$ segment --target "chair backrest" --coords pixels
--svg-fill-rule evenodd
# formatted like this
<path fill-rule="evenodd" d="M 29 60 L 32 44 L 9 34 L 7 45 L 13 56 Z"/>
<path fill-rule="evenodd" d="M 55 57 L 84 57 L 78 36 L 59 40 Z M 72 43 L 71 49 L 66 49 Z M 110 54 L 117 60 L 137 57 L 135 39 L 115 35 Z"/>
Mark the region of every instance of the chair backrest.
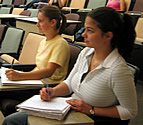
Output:
<path fill-rule="evenodd" d="M 22 42 L 25 31 L 22 29 L 17 28 L 13 27 L 8 27 L 7 32 L 6 30 L 5 36 L 2 42 L 0 51 L 2 52 L 0 53 L 14 53 L 18 55 L 20 51 L 20 49 Z"/>
<path fill-rule="evenodd" d="M 13 1 L 14 0 L 3 0 L 2 3 L 2 4 L 7 5 L 12 5 Z"/>
<path fill-rule="evenodd" d="M 136 84 L 139 77 L 140 70 L 139 67 L 136 66 L 130 63 L 127 63 L 127 64 L 134 76 L 134 78 L 135 84 Z"/>
<path fill-rule="evenodd" d="M 30 3 L 32 0 L 26 0 L 26 4 Z"/>
<path fill-rule="evenodd" d="M 106 5 L 106 1 L 108 0 L 89 0 L 87 6 L 87 8 L 92 9 L 99 8 L 97 7 L 102 7 Z"/>
<path fill-rule="evenodd" d="M 29 10 L 24 10 L 18 15 L 22 15 L 29 16 L 31 15 L 31 11 Z"/>
<path fill-rule="evenodd" d="M 136 0 L 135 3 L 134 8 L 133 6 L 133 11 L 142 11 L 143 13 L 143 6 L 142 8 L 143 4 L 143 0 Z"/>
<path fill-rule="evenodd" d="M 37 17 L 37 14 L 39 9 L 35 9 L 29 8 L 27 9 L 31 11 L 31 13 L 30 17 Z"/>
<path fill-rule="evenodd" d="M 13 14 L 19 15 L 24 9 L 25 8 L 13 8 L 12 13 Z"/>
<path fill-rule="evenodd" d="M 85 6 L 86 0 L 71 0 L 70 5 L 70 7 L 78 9 L 83 9 Z"/>
<path fill-rule="evenodd" d="M 1 111 L 0 112 L 0 125 L 2 125 L 2 123 L 4 119 L 4 117 Z"/>
<path fill-rule="evenodd" d="M 70 72 L 74 66 L 74 65 L 76 62 L 77 58 L 79 54 L 83 48 L 83 47 L 74 43 L 69 43 L 70 49 L 70 58 L 69 63 L 68 72 L 67 76 L 68 76 Z"/>
<path fill-rule="evenodd" d="M 0 24 L 0 47 L 2 42 L 2 41 L 5 35 L 5 33 L 7 29 L 7 25 L 3 24 Z"/>
<path fill-rule="evenodd" d="M 0 14 L 10 14 L 12 9 L 12 7 L 0 7 Z"/>
<path fill-rule="evenodd" d="M 77 25 L 79 24 L 68 24 L 63 33 L 67 35 L 74 35 L 76 31 Z M 74 13 L 69 13 L 64 15 L 67 17 L 65 18 L 69 20 L 74 20 L 78 21 L 80 17 L 78 14 Z"/>
<path fill-rule="evenodd" d="M 19 57 L 19 63 L 22 64 L 35 64 L 35 60 L 37 52 L 40 42 L 44 39 L 45 39 L 45 36 L 35 33 L 30 32 L 26 37 L 25 41 L 22 48 L 21 53 Z"/>
<path fill-rule="evenodd" d="M 13 5 L 15 6 L 24 5 L 26 2 L 26 0 L 14 0 Z"/>
<path fill-rule="evenodd" d="M 135 28 L 136 33 L 136 37 L 139 38 L 143 39 L 143 18 L 141 17 L 140 17 L 137 22 Z"/>

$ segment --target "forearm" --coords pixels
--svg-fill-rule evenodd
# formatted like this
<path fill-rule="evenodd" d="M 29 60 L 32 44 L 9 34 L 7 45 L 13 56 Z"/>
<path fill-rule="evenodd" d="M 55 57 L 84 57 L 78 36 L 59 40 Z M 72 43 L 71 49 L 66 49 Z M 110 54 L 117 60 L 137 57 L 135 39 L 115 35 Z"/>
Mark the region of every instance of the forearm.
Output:
<path fill-rule="evenodd" d="M 65 6 L 66 0 L 58 0 L 59 7 L 61 7 Z"/>
<path fill-rule="evenodd" d="M 121 11 L 125 11 L 126 10 L 126 6 L 124 0 L 120 0 L 120 9 Z"/>
<path fill-rule="evenodd" d="M 102 108 L 94 108 L 95 115 L 98 116 L 108 117 L 115 118 L 120 118 L 117 108 L 114 106 L 112 107 L 108 107 L 104 108 L 100 107 Z"/>
<path fill-rule="evenodd" d="M 53 88 L 54 92 L 54 96 L 61 96 L 69 94 L 69 89 L 67 85 L 63 82 L 57 85 L 57 86 Z"/>
<path fill-rule="evenodd" d="M 38 79 L 47 78 L 51 76 L 52 74 L 53 73 L 48 70 L 44 69 L 42 70 L 35 70 L 37 71 L 34 70 L 30 72 L 23 72 L 19 74 L 19 78 L 17 79 L 22 80 L 27 80 L 30 79 L 28 80 L 33 79 Z"/>

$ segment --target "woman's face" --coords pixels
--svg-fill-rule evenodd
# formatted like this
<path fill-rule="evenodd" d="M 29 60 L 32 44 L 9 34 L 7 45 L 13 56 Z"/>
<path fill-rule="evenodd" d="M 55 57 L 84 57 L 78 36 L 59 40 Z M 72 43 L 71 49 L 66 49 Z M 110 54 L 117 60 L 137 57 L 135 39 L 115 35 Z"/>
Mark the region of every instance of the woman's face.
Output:
<path fill-rule="evenodd" d="M 106 43 L 110 44 L 108 43 L 110 42 L 106 42 L 110 40 L 108 39 L 107 38 L 107 34 L 102 32 L 100 28 L 98 26 L 94 19 L 90 18 L 92 17 L 87 16 L 85 20 L 85 30 L 83 34 L 81 35 L 84 37 L 84 41 L 86 44 L 86 46 L 93 48 L 100 48 L 106 45 Z"/>
<path fill-rule="evenodd" d="M 46 17 L 43 13 L 39 12 L 37 18 L 38 16 L 38 21 L 37 26 L 39 29 L 39 31 L 45 34 L 47 34 L 48 30 L 49 32 L 51 27 L 51 21 L 47 18 L 49 17 Z"/>

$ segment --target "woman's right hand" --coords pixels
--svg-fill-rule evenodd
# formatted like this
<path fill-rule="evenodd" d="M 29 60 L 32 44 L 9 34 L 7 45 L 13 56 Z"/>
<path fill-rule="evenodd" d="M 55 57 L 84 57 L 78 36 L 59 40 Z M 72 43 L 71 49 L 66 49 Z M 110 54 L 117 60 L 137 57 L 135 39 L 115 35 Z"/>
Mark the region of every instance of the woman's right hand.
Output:
<path fill-rule="evenodd" d="M 50 101 L 52 98 L 54 94 L 54 92 L 53 88 L 49 87 L 47 88 L 42 88 L 40 91 L 40 96 L 42 100 L 46 101 Z"/>

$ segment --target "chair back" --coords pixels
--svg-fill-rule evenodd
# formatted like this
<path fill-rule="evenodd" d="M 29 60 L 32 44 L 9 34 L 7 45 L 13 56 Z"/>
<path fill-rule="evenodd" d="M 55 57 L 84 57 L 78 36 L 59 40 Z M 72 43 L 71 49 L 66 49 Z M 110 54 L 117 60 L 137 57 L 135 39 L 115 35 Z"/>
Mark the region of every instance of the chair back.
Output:
<path fill-rule="evenodd" d="M 71 0 L 70 5 L 71 8 L 82 9 L 85 7 L 86 0 Z"/>
<path fill-rule="evenodd" d="M 37 17 L 37 14 L 39 9 L 35 9 L 29 8 L 27 9 L 31 11 L 31 13 L 30 17 Z"/>
<path fill-rule="evenodd" d="M 35 64 L 35 60 L 37 52 L 40 42 L 44 39 L 45 39 L 45 36 L 35 33 L 30 32 L 26 37 L 25 41 L 23 45 L 23 47 L 21 51 L 21 53 L 19 57 L 19 63 L 22 64 Z"/>
<path fill-rule="evenodd" d="M 26 0 L 14 0 L 13 5 L 16 6 L 24 5 L 26 2 Z"/>
<path fill-rule="evenodd" d="M 78 24 L 68 24 L 63 33 L 67 35 L 74 35 L 76 31 Z M 74 13 L 67 13 L 69 14 L 65 14 L 67 20 L 74 20 L 78 21 L 80 17 L 78 14 Z"/>
<path fill-rule="evenodd" d="M 139 77 L 140 70 L 139 67 L 136 66 L 130 63 L 127 63 L 127 64 L 134 76 L 134 78 L 135 84 L 136 84 Z"/>
<path fill-rule="evenodd" d="M 19 55 L 20 49 L 22 42 L 25 31 L 22 29 L 17 28 L 13 27 L 8 27 L 7 32 L 6 30 L 5 36 L 2 42 L 0 51 L 2 52 L 0 53 L 14 53 L 18 55 Z"/>
<path fill-rule="evenodd" d="M 5 35 L 5 33 L 7 29 L 7 25 L 3 24 L 0 24 L 0 47 L 2 42 L 2 41 Z"/>
<path fill-rule="evenodd" d="M 87 6 L 88 9 L 94 9 L 100 7 L 104 7 L 106 4 L 106 0 L 89 0 Z"/>
<path fill-rule="evenodd" d="M 1 111 L 0 112 L 0 125 L 2 125 L 2 123 L 4 119 L 4 117 Z"/>
<path fill-rule="evenodd" d="M 0 14 L 10 14 L 12 9 L 12 7 L 0 7 Z"/>
<path fill-rule="evenodd" d="M 13 8 L 12 13 L 13 14 L 18 15 L 25 9 L 23 8 Z"/>
<path fill-rule="evenodd" d="M 13 1 L 14 0 L 3 0 L 2 3 L 4 5 L 12 5 Z"/>
<path fill-rule="evenodd" d="M 143 18 L 141 17 L 140 17 L 137 22 L 135 27 L 136 35 L 137 38 L 142 39 L 141 43 L 142 41 L 143 43 Z"/>
<path fill-rule="evenodd" d="M 83 48 L 83 47 L 77 44 L 73 43 L 69 43 L 70 49 L 70 57 L 68 71 L 67 76 L 68 76 L 74 66 L 74 64 L 75 64 L 79 54 Z"/>
<path fill-rule="evenodd" d="M 143 0 L 136 0 L 133 8 L 133 11 L 139 11 L 143 12 L 143 6 L 142 8 L 143 4 Z"/>

